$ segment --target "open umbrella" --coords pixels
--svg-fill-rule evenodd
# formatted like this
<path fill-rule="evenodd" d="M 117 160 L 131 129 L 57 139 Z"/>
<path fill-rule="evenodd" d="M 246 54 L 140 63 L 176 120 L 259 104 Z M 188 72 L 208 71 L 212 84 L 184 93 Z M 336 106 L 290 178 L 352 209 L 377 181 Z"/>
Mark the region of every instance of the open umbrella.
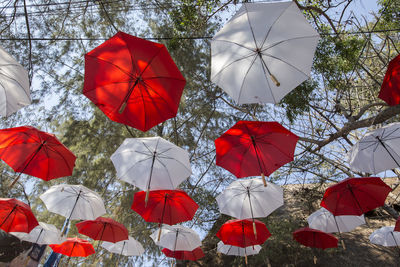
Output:
<path fill-rule="evenodd" d="M 149 198 L 146 206 L 145 197 L 146 192 L 142 191 L 135 193 L 131 209 L 137 212 L 145 221 L 159 223 L 160 227 L 164 224 L 172 225 L 192 219 L 199 206 L 182 190 L 155 190 L 149 192 Z M 157 240 L 159 241 L 160 235 Z M 158 232 L 161 234 L 161 231 Z"/>
<path fill-rule="evenodd" d="M 56 244 L 50 245 L 50 246 L 54 252 L 68 256 L 67 267 L 71 257 L 86 257 L 95 253 L 95 251 L 91 243 L 86 240 L 84 240 L 76 237 L 74 238 L 67 238 L 67 240 L 60 244 Z"/>
<path fill-rule="evenodd" d="M 106 213 L 103 201 L 97 193 L 81 185 L 58 184 L 51 187 L 39 197 L 44 203 L 49 211 L 63 216 L 67 218 L 67 221 L 71 220 L 92 220 Z M 65 224 L 68 225 L 68 222 Z"/>
<path fill-rule="evenodd" d="M 28 72 L 10 55 L 0 46 L 0 116 L 8 116 L 23 107 L 31 103 Z"/>
<path fill-rule="evenodd" d="M 345 215 L 355 215 L 359 216 L 366 212 L 374 209 L 378 207 L 383 206 L 387 196 L 391 191 L 392 189 L 379 178 L 375 177 L 366 177 L 364 178 L 349 178 L 329 187 L 325 192 L 320 205 L 330 211 L 334 216 Z"/>
<path fill-rule="evenodd" d="M 390 61 L 383 81 L 379 95 L 379 98 L 385 101 L 388 105 L 392 106 L 400 104 L 400 55 L 398 55 Z"/>
<path fill-rule="evenodd" d="M 0 198 L 0 229 L 6 232 L 23 232 L 28 233 L 39 224 L 35 217 L 28 205 L 16 199 L 12 198 Z"/>
<path fill-rule="evenodd" d="M 251 218 L 253 221 L 253 231 L 256 236 L 256 226 L 254 220 L 254 218 L 266 217 L 276 209 L 283 205 L 283 190 L 280 186 L 269 183 L 267 187 L 264 187 L 261 179 L 248 179 L 244 180 L 238 180 L 233 182 L 219 195 L 216 198 L 220 212 L 227 215 L 240 219 L 244 219 Z"/>
<path fill-rule="evenodd" d="M 204 257 L 204 253 L 202 249 L 199 247 L 191 251 L 181 250 L 183 251 L 173 251 L 166 248 L 163 248 L 162 251 L 167 257 L 174 258 L 180 260 L 186 260 L 195 261 L 203 257 Z"/>
<path fill-rule="evenodd" d="M 65 240 L 66 239 L 61 237 L 61 232 L 53 225 L 42 222 L 39 222 L 39 225 L 37 226 L 31 231 L 27 234 L 28 233 L 14 232 L 9 233 L 16 236 L 20 239 L 24 241 L 30 242 L 41 245 L 48 244 L 59 244 L 65 241 Z"/>
<path fill-rule="evenodd" d="M 230 245 L 226 245 L 221 241 L 219 241 L 217 245 L 217 251 L 224 254 L 228 255 L 245 257 L 246 256 L 255 255 L 259 253 L 259 251 L 263 248 L 259 245 L 249 246 L 244 248 Z"/>
<path fill-rule="evenodd" d="M 22 173 L 28 174 L 42 179 L 46 181 L 65 176 L 71 176 L 75 164 L 76 156 L 55 137 L 55 135 L 44 132 L 30 126 L 18 127 L 0 130 L 0 158 L 16 171 L 20 173 L 11 185 L 12 186 L 16 183 Z"/>
<path fill-rule="evenodd" d="M 396 231 L 394 231 L 394 226 L 386 226 L 378 229 L 373 232 L 369 237 L 370 242 L 374 244 L 381 245 L 387 247 L 391 247 L 396 246 L 400 251 L 400 233 Z"/>
<path fill-rule="evenodd" d="M 149 137 L 147 138 L 131 138 L 125 139 L 121 146 L 112 154 L 111 159 L 116 169 L 118 178 L 142 189 L 147 191 L 145 203 L 147 201 L 149 190 L 168 189 L 174 189 L 191 174 L 191 170 L 188 153 L 183 149 L 159 137 Z"/>
<path fill-rule="evenodd" d="M 83 94 L 87 97 L 112 120 L 121 123 L 134 127 L 142 131 L 146 131 L 158 124 L 168 119 L 176 116 L 180 100 L 186 81 L 175 64 L 164 45 L 135 37 L 123 32 L 119 32 L 111 38 L 85 55 L 85 76 Z"/>
<path fill-rule="evenodd" d="M 120 241 L 115 243 L 107 242 L 102 242 L 101 246 L 106 249 L 110 252 L 126 256 L 139 256 L 143 254 L 144 253 L 144 249 L 142 245 L 132 237 L 130 235 L 127 240 Z"/>
<path fill-rule="evenodd" d="M 309 78 L 314 54 L 319 38 L 317 31 L 309 24 L 294 2 L 281 2 L 271 3 L 244 3 L 237 13 L 233 16 L 213 38 L 211 42 L 211 80 L 231 96 L 238 104 L 255 103 L 277 103 L 288 93 L 301 83 Z"/>
<path fill-rule="evenodd" d="M 152 233 L 150 237 L 152 238 L 156 245 L 161 246 L 170 250 L 175 251 L 180 251 L 184 250 L 191 251 L 201 246 L 201 241 L 199 236 L 194 230 L 178 225 L 171 226 L 165 225 L 162 228 Z M 159 231 L 162 231 L 160 241 L 158 239 Z"/>
<path fill-rule="evenodd" d="M 277 122 L 245 121 L 240 121 L 215 140 L 216 152 L 216 164 L 226 169 L 232 173 L 238 178 L 261 175 L 265 186 L 266 184 L 264 175 L 268 176 L 280 167 L 293 160 L 296 144 L 299 138 Z"/>
<path fill-rule="evenodd" d="M 369 132 L 354 145 L 349 152 L 348 158 L 350 167 L 353 171 L 358 171 L 376 174 L 389 169 L 400 168 L 400 123 L 393 123 L 377 129 L 373 131 Z"/>

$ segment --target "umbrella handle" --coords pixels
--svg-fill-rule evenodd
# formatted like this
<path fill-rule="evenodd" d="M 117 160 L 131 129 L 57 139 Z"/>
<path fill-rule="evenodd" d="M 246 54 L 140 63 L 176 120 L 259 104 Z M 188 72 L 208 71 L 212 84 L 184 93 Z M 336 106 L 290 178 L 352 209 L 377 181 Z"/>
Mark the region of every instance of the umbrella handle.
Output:
<path fill-rule="evenodd" d="M 341 243 L 344 250 L 346 250 L 346 247 L 344 242 L 341 238 Z"/>
<path fill-rule="evenodd" d="M 274 82 L 277 87 L 281 86 L 280 85 L 280 83 L 277 79 L 273 74 L 270 74 L 270 77 L 273 82 Z"/>
<path fill-rule="evenodd" d="M 313 260 L 315 265 L 317 264 L 317 258 L 314 254 Z"/>
<path fill-rule="evenodd" d="M 145 207 L 146 207 L 148 202 L 149 196 L 149 189 L 146 190 L 145 201 Z"/>
<path fill-rule="evenodd" d="M 257 234 L 256 225 L 253 219 L 253 230 L 256 240 L 257 238 Z"/>
<path fill-rule="evenodd" d="M 247 254 L 245 254 L 245 261 L 246 267 L 248 265 L 248 261 Z"/>
<path fill-rule="evenodd" d="M 157 239 L 159 243 L 160 240 L 162 229 L 161 230 L 162 226 L 161 224 L 160 226 L 158 235 L 158 239 Z"/>
<path fill-rule="evenodd" d="M 262 172 L 261 174 L 262 180 L 265 188 L 266 186 L 267 188 L 267 183 L 265 177 L 265 176 Z"/>
<path fill-rule="evenodd" d="M 119 110 L 119 114 L 122 114 L 126 107 L 127 103 L 128 102 L 123 102 Z"/>

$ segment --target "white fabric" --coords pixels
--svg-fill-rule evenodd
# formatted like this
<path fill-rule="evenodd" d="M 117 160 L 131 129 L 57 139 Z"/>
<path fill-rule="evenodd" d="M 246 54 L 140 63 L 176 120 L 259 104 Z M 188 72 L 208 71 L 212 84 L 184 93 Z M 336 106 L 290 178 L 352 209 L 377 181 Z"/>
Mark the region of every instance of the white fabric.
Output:
<path fill-rule="evenodd" d="M 0 116 L 7 116 L 15 112 L 21 108 L 31 103 L 29 85 L 29 81 L 28 72 L 10 55 L 0 46 Z"/>
<path fill-rule="evenodd" d="M 392 231 L 394 230 L 394 226 L 386 226 L 378 229 L 373 232 L 369 237 L 370 242 L 377 245 L 380 245 L 388 247 L 396 246 L 400 246 L 400 232 Z"/>
<path fill-rule="evenodd" d="M 143 254 L 144 253 L 144 249 L 140 242 L 139 242 L 132 237 L 130 235 L 128 240 L 125 240 L 114 243 L 105 241 L 102 242 L 101 246 L 109 251 L 109 252 L 119 254 L 126 256 L 139 256 Z"/>
<path fill-rule="evenodd" d="M 117 149 L 111 157 L 111 159 L 116 169 L 118 178 L 144 190 L 175 189 L 183 181 L 191 175 L 191 168 L 187 151 L 159 137 L 151 137 L 147 138 L 131 138 L 125 139 L 121 146 Z M 153 165 L 153 155 L 155 156 Z"/>
<path fill-rule="evenodd" d="M 158 241 L 158 237 L 160 229 L 159 229 L 154 232 L 150 236 L 157 245 L 168 249 L 174 251 L 180 251 L 182 250 L 187 251 L 191 251 L 201 246 L 201 241 L 199 236 L 194 230 L 178 225 L 171 226 L 167 225 L 162 225 L 161 232 L 160 241 Z"/>
<path fill-rule="evenodd" d="M 228 255 L 239 256 L 243 256 L 241 257 L 258 254 L 262 247 L 260 245 L 250 246 L 244 248 L 230 245 L 225 245 L 221 240 L 217 245 L 217 251 L 224 254 Z"/>
<path fill-rule="evenodd" d="M 310 228 L 319 230 L 325 232 L 329 233 L 340 232 L 349 232 L 361 225 L 365 223 L 364 215 L 358 216 L 349 215 L 341 216 L 334 216 L 331 212 L 324 208 L 320 208 L 320 209 L 316 211 L 309 216 L 307 220 Z M 336 218 L 336 223 L 335 221 Z"/>
<path fill-rule="evenodd" d="M 60 184 L 51 187 L 39 197 L 44 203 L 49 211 L 63 216 L 67 218 L 71 216 L 70 220 L 93 220 L 106 213 L 103 201 L 97 193 L 81 185 L 76 185 Z"/>
<path fill-rule="evenodd" d="M 374 174 L 387 170 L 400 167 L 400 123 L 392 123 L 368 133 L 353 146 L 348 155 L 348 160 L 350 167 L 353 171 L 366 172 Z M 381 139 L 388 150 L 381 144 L 377 138 Z"/>
<path fill-rule="evenodd" d="M 233 182 L 219 195 L 216 198 L 220 212 L 238 219 L 256 218 L 265 217 L 284 204 L 283 195 L 283 190 L 280 186 L 267 182 L 267 187 L 264 187 L 262 180 L 258 177 L 253 179 L 240 179 Z"/>
<path fill-rule="evenodd" d="M 311 70 L 314 53 L 320 37 L 317 32 L 308 22 L 295 3 L 291 2 L 244 3 L 237 13 L 233 16 L 213 38 L 211 42 L 211 80 L 220 87 L 239 104 L 254 103 L 277 103 L 288 93 L 301 83 L 309 78 Z M 272 80 L 268 71 L 275 76 L 280 83 L 279 88 Z M 256 50 L 261 50 L 262 60 Z"/>
<path fill-rule="evenodd" d="M 21 240 L 34 243 L 41 245 L 48 244 L 59 244 L 63 243 L 66 239 L 67 238 L 61 237 L 61 232 L 53 225 L 42 222 L 39 222 L 39 225 L 32 229 L 30 233 L 16 232 L 11 232 L 9 233 L 17 237 Z"/>

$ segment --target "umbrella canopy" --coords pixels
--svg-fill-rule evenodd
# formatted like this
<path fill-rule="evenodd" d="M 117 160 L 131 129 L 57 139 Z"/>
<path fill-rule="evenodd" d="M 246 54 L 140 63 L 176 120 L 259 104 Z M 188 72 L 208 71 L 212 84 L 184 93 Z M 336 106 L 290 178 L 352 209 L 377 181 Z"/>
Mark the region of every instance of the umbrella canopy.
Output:
<path fill-rule="evenodd" d="M 379 98 L 385 101 L 388 105 L 393 106 L 400 104 L 400 54 L 393 59 L 389 63 L 381 88 L 379 95 Z"/>
<path fill-rule="evenodd" d="M 334 235 L 323 232 L 319 230 L 308 228 L 310 227 L 307 227 L 296 230 L 293 234 L 293 238 L 298 242 L 303 245 L 308 247 L 325 249 L 328 248 L 334 248 L 338 246 L 338 240 Z"/>
<path fill-rule="evenodd" d="M 368 133 L 353 146 L 349 152 L 348 160 L 351 169 L 354 171 L 364 172 L 376 174 L 383 171 L 400 167 L 400 123 L 393 123 L 377 129 Z"/>
<path fill-rule="evenodd" d="M 163 248 L 162 251 L 167 257 L 174 258 L 180 260 L 186 260 L 195 261 L 205 256 L 203 250 L 199 247 L 191 251 L 173 251 L 166 248 Z"/>
<path fill-rule="evenodd" d="M 355 215 L 359 216 L 366 212 L 374 209 L 378 207 L 383 206 L 387 196 L 391 191 L 392 189 L 379 178 L 375 177 L 367 177 L 365 178 L 349 178 L 329 187 L 325 192 L 320 205 L 330 211 L 334 216 L 345 215 Z"/>
<path fill-rule="evenodd" d="M 0 46 L 0 116 L 8 116 L 23 107 L 31 103 L 28 72 L 10 55 Z"/>
<path fill-rule="evenodd" d="M 259 245 L 244 247 L 245 248 L 230 245 L 226 245 L 221 241 L 219 241 L 217 245 L 217 251 L 224 254 L 229 255 L 235 256 L 239 256 L 243 257 L 253 255 L 258 254 L 262 247 Z"/>
<path fill-rule="evenodd" d="M 74 238 L 67 238 L 67 240 L 60 244 L 56 244 L 50 245 L 50 246 L 54 252 L 65 255 L 69 257 L 86 257 L 95 253 L 95 251 L 91 243 L 86 240 L 84 240 L 76 237 Z"/>
<path fill-rule="evenodd" d="M 216 198 L 220 212 L 227 215 L 240 219 L 266 217 L 276 209 L 283 205 L 283 190 L 280 186 L 269 183 L 267 187 L 263 187 L 263 182 L 259 179 L 254 179 L 238 180 L 233 182 L 219 195 Z"/>
<path fill-rule="evenodd" d="M 242 248 L 255 245 L 260 245 L 264 243 L 271 235 L 264 223 L 258 220 L 253 220 L 255 221 L 257 236 L 254 235 L 253 225 L 253 221 L 249 219 L 243 220 L 230 220 L 224 223 L 219 230 L 216 235 L 224 244 L 229 245 L 237 246 Z"/>
<path fill-rule="evenodd" d="M 28 174 L 42 179 L 46 181 L 57 178 L 71 175 L 75 164 L 76 156 L 57 139 L 55 135 L 44 132 L 30 126 L 18 127 L 0 130 L 0 158 L 17 172 Z M 18 180 L 16 179 L 13 184 Z"/>
<path fill-rule="evenodd" d="M 361 225 L 365 223 L 364 215 L 358 216 L 347 215 L 343 216 L 334 216 L 331 212 L 324 208 L 320 208 L 320 209 L 316 211 L 309 216 L 307 220 L 310 228 L 319 230 L 325 232 L 329 233 L 340 232 L 349 232 Z"/>
<path fill-rule="evenodd" d="M 87 220 L 76 224 L 79 233 L 87 236 L 95 240 L 107 241 L 110 242 L 115 243 L 123 240 L 127 240 L 129 236 L 128 230 L 126 228 L 123 224 L 119 223 L 114 220 L 110 218 L 99 217 L 94 220 Z"/>
<path fill-rule="evenodd" d="M 83 93 L 88 98 L 112 120 L 121 123 L 134 127 L 142 131 L 146 131 L 158 124 L 168 119 L 176 116 L 180 100 L 186 81 L 175 64 L 164 45 L 135 37 L 123 32 L 119 32 L 111 38 L 85 55 L 85 75 Z"/>
<path fill-rule="evenodd" d="M 35 243 L 40 245 L 49 244 L 59 244 L 65 241 L 65 240 L 66 239 L 61 237 L 61 232 L 53 225 L 42 222 L 39 222 L 39 225 L 34 228 L 29 234 L 25 233 L 17 232 L 11 232 L 10 234 L 17 236 L 19 239 L 25 241 Z"/>
<path fill-rule="evenodd" d="M 0 198 L 0 229 L 6 232 L 23 232 L 28 233 L 34 228 L 38 225 L 38 222 L 28 205 L 16 199 L 12 198 Z"/>
<path fill-rule="evenodd" d="M 127 240 L 120 241 L 116 243 L 106 242 L 102 242 L 101 246 L 106 249 L 110 252 L 126 256 L 139 256 L 143 254 L 144 253 L 144 249 L 142 245 L 132 237 L 130 235 Z"/>
<path fill-rule="evenodd" d="M 373 232 L 369 237 L 370 242 L 374 244 L 389 247 L 395 246 L 399 247 L 400 243 L 400 233 L 395 231 L 394 230 L 394 226 L 386 226 L 378 229 Z"/>
<path fill-rule="evenodd" d="M 162 228 L 154 232 L 150 236 L 156 244 L 163 247 L 173 251 L 183 251 L 181 250 L 191 251 L 201 246 L 201 242 L 200 238 L 194 230 L 178 225 L 171 226 L 165 225 Z M 161 236 L 160 241 L 158 241 L 159 231 L 161 231 Z"/>
<path fill-rule="evenodd" d="M 295 147 L 299 138 L 277 122 L 243 121 L 239 121 L 221 136 L 215 140 L 216 152 L 216 164 L 226 169 L 239 178 L 244 177 L 261 175 L 264 180 L 264 174 L 268 176 L 281 166 L 293 160 Z"/>
<path fill-rule="evenodd" d="M 145 221 L 171 225 L 186 221 L 191 220 L 198 208 L 198 205 L 182 190 L 153 190 L 155 191 L 150 191 L 147 206 L 145 203 L 145 196 L 146 192 L 142 191 L 135 193 L 133 202 L 131 208 L 144 218 Z"/>
<path fill-rule="evenodd" d="M 309 78 L 314 54 L 319 38 L 317 31 L 309 24 L 294 2 L 280 2 L 278 3 L 244 3 L 237 13 L 233 16 L 213 38 L 211 42 L 211 80 L 219 86 L 239 104 L 254 103 L 277 103 L 288 93 L 301 83 Z"/>
<path fill-rule="evenodd" d="M 111 159 L 116 169 L 118 178 L 144 190 L 174 189 L 191 174 L 191 170 L 188 153 L 183 149 L 159 137 L 149 137 L 147 138 L 131 138 L 125 139 L 121 146 L 112 154 Z"/>
<path fill-rule="evenodd" d="M 39 197 L 44 203 L 49 211 L 63 216 L 70 220 L 92 220 L 106 213 L 103 201 L 97 193 L 81 185 L 58 184 L 51 187 Z"/>

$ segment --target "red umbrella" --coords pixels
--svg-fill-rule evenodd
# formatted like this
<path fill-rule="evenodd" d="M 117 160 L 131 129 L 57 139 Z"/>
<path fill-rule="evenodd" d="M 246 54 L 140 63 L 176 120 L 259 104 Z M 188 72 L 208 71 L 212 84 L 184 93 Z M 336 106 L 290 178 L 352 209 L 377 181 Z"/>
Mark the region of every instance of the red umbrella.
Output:
<path fill-rule="evenodd" d="M 127 240 L 129 237 L 128 231 L 124 225 L 110 218 L 99 217 L 94 220 L 87 220 L 76 224 L 79 233 L 87 236 L 95 240 L 99 240 L 104 241 L 115 243 L 123 240 Z"/>
<path fill-rule="evenodd" d="M 383 206 L 387 196 L 392 190 L 389 186 L 384 183 L 379 177 L 368 177 L 366 178 L 348 178 L 330 187 L 326 190 L 320 205 L 326 208 L 335 216 L 346 215 L 355 215 L 359 216 L 366 212 L 374 209 L 378 207 Z"/>
<path fill-rule="evenodd" d="M 146 191 L 140 191 L 135 194 L 131 209 L 135 211 L 142 216 L 145 221 L 159 223 L 161 228 L 162 224 L 174 225 L 175 224 L 186 221 L 191 220 L 198 208 L 198 205 L 182 190 L 155 190 L 149 191 L 149 195 L 147 205 L 145 202 Z M 161 229 L 158 234 L 161 235 Z"/>
<path fill-rule="evenodd" d="M 400 215 L 396 221 L 395 227 L 393 231 L 396 231 L 400 232 Z"/>
<path fill-rule="evenodd" d="M 34 228 L 39 225 L 37 220 L 28 205 L 16 199 L 4 198 L 0 198 L 0 229 L 6 232 L 23 232 L 28 233 Z"/>
<path fill-rule="evenodd" d="M 91 243 L 86 240 L 84 240 L 76 237 L 74 238 L 69 238 L 64 242 L 60 244 L 55 244 L 49 245 L 55 253 L 57 253 L 65 255 L 69 257 L 82 257 L 86 257 L 95 253 L 95 251 Z M 69 261 L 70 258 L 69 258 L 67 263 L 67 267 L 69 262 Z"/>
<path fill-rule="evenodd" d="M 83 94 L 87 97 L 107 115 L 111 120 L 131 126 L 142 131 L 146 131 L 158 124 L 170 118 L 175 117 L 186 81 L 180 72 L 163 44 L 156 43 L 135 37 L 119 31 L 116 35 L 85 55 L 85 76 Z"/>
<path fill-rule="evenodd" d="M 180 260 L 186 260 L 195 261 L 205 256 L 204 253 L 200 247 L 199 247 L 191 251 L 173 251 L 166 248 L 163 248 L 162 251 L 166 256 Z"/>
<path fill-rule="evenodd" d="M 277 122 L 243 121 L 239 121 L 231 128 L 215 140 L 216 152 L 216 164 L 226 169 L 239 178 L 251 176 L 257 176 L 261 174 L 265 187 L 266 185 L 264 174 L 268 176 L 281 166 L 293 160 L 295 147 L 299 138 Z"/>
<path fill-rule="evenodd" d="M 55 137 L 55 135 L 44 132 L 30 126 L 19 127 L 0 130 L 0 158 L 8 164 L 15 171 L 20 173 L 11 185 L 12 186 L 16 183 L 22 173 L 28 174 L 42 179 L 48 181 L 57 178 L 71 175 L 75 164 L 76 156 Z"/>
<path fill-rule="evenodd" d="M 310 227 L 305 227 L 299 229 L 294 232 L 293 233 L 293 238 L 298 242 L 308 247 L 325 249 L 327 248 L 331 248 L 338 247 L 338 239 L 333 235 L 319 230 L 308 228 Z"/>
<path fill-rule="evenodd" d="M 387 71 L 384 78 L 379 95 L 379 99 L 380 98 L 385 101 L 388 105 L 392 106 L 397 105 L 400 103 L 400 55 L 398 55 L 392 60 L 390 62 L 388 66 Z"/>
<path fill-rule="evenodd" d="M 263 244 L 271 235 L 264 223 L 258 220 L 254 220 L 256 227 L 257 236 L 254 235 L 253 228 L 253 219 L 246 219 L 242 220 L 234 219 L 235 220 L 230 220 L 223 224 L 219 230 L 216 235 L 223 243 L 227 245 L 231 245 L 244 248 L 250 246 Z"/>

